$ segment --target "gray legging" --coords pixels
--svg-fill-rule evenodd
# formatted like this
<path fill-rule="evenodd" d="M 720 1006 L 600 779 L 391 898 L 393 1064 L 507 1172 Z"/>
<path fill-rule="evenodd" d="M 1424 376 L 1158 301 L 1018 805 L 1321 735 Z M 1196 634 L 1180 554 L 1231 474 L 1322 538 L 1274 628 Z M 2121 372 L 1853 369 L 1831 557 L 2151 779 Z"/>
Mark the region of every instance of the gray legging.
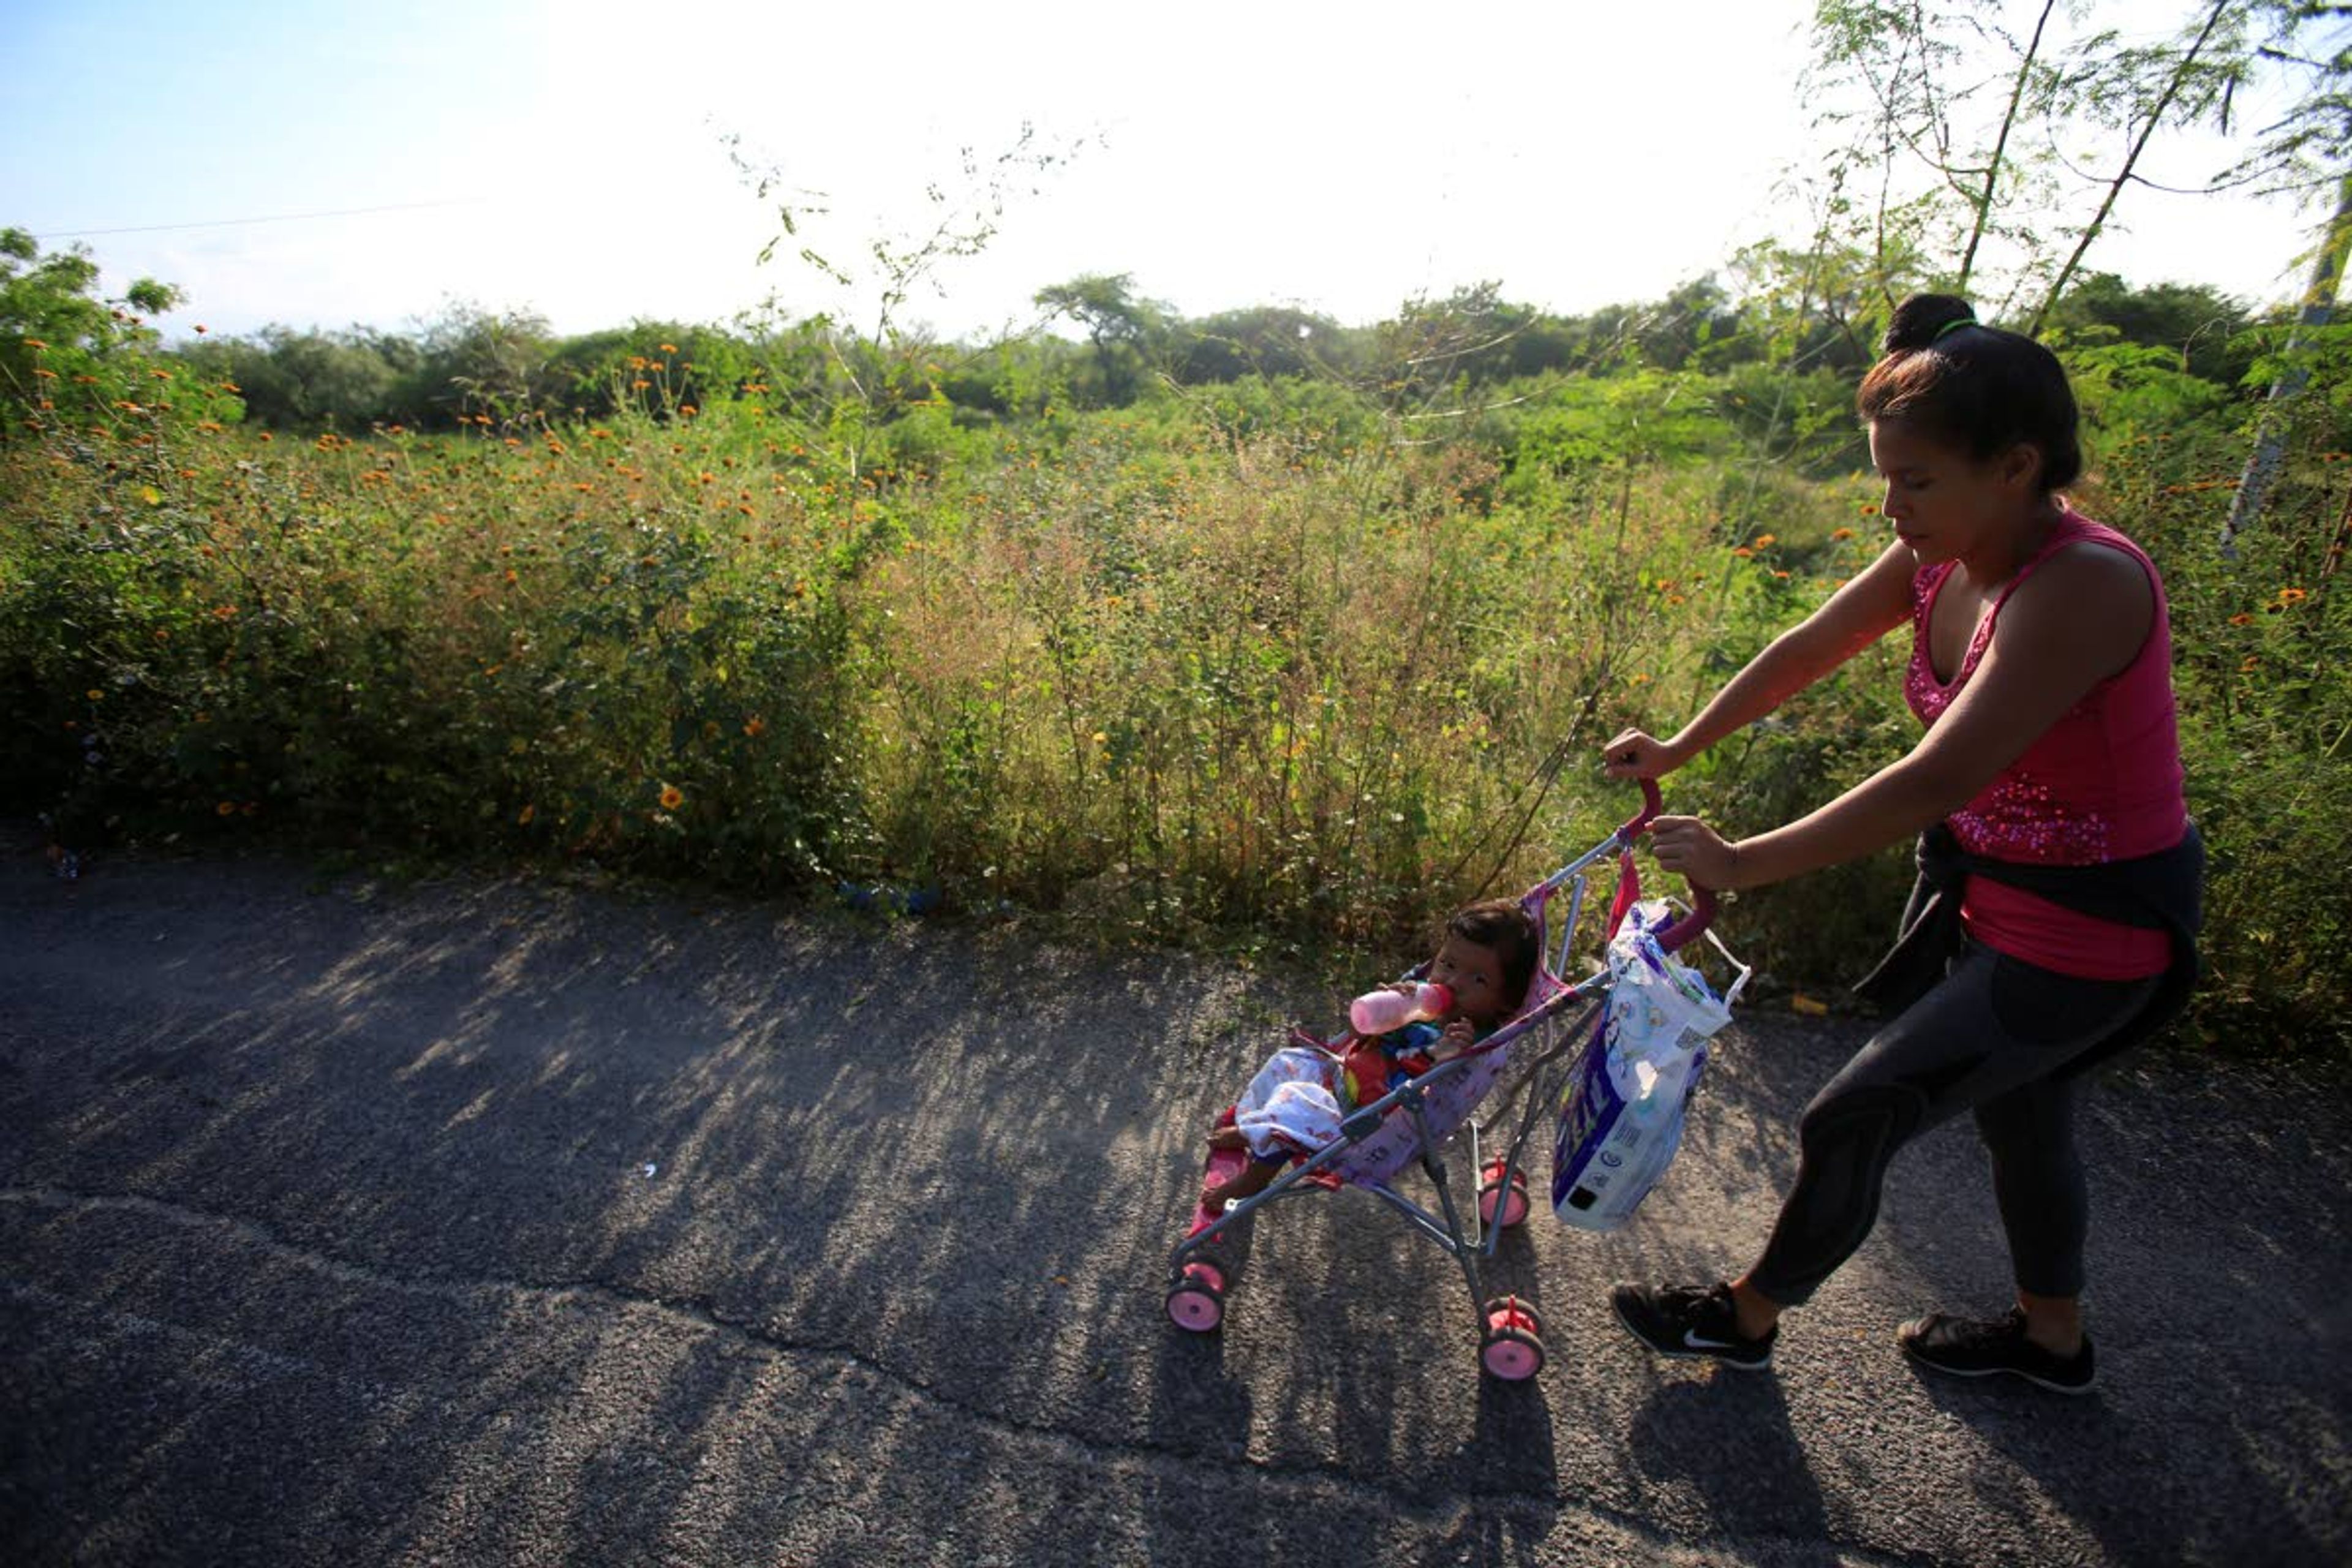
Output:
<path fill-rule="evenodd" d="M 2131 1019 L 2157 990 L 2158 980 L 2098 981 L 2063 975 L 1970 943 L 1933 990 L 1887 1025 L 1818 1093 L 1802 1116 L 1799 1174 L 1750 1281 L 1760 1293 L 1783 1306 L 1801 1303 L 1860 1246 L 1875 1222 L 1885 1174 L 1895 1152 L 1911 1138 L 1969 1109 L 1991 1159 L 1995 1190 L 2019 1289 L 2038 1296 L 2070 1298 L 2081 1292 L 2088 1198 L 2073 1126 L 2086 1077 L 2055 1075 Z"/>

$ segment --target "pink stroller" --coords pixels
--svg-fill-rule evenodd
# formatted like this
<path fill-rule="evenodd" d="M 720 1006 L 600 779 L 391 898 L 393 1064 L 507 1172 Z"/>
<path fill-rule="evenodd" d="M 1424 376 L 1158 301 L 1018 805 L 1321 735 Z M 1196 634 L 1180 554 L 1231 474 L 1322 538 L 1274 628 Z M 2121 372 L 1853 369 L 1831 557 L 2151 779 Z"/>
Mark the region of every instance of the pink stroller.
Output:
<path fill-rule="evenodd" d="M 1529 1136 L 1559 1099 L 1567 1065 L 1608 997 L 1612 974 L 1605 969 L 1574 984 L 1562 977 L 1583 905 L 1588 868 L 1614 856 L 1620 871 L 1608 928 L 1614 931 L 1639 893 L 1631 848 L 1662 808 L 1656 783 L 1643 779 L 1644 808 L 1599 845 L 1530 889 L 1519 900 L 1546 932 L 1545 953 L 1518 1014 L 1466 1052 L 1441 1062 L 1344 1117 L 1339 1136 L 1291 1166 L 1262 1191 L 1214 1215 L 1201 1204 L 1171 1257 L 1165 1310 L 1180 1329 L 1204 1333 L 1221 1327 L 1235 1268 L 1220 1246 L 1267 1204 L 1349 1186 L 1369 1192 L 1458 1260 L 1478 1316 L 1483 1370 L 1508 1382 L 1532 1378 L 1544 1363 L 1541 1326 L 1533 1306 L 1515 1294 L 1486 1298 L 1480 1280 L 1480 1260 L 1491 1260 L 1504 1231 L 1523 1222 L 1530 1207 L 1523 1156 Z M 1447 1168 L 1447 1139 L 1466 1131 L 1469 1164 L 1479 1179 L 1475 1215 L 1466 1219 L 1456 1204 Z M 1713 895 L 1694 889 L 1691 911 L 1658 935 L 1659 947 L 1671 952 L 1703 933 L 1713 915 Z M 1391 1181 L 1417 1160 L 1435 1189 L 1435 1212 L 1396 1191 Z M 1243 1150 L 1213 1149 L 1203 1182 L 1227 1177 L 1250 1157 Z M 1340 1054 L 1355 1037 L 1346 1032 L 1328 1041 L 1298 1030 L 1292 1043 Z M 1565 887 L 1571 895 L 1554 945 L 1547 919 L 1552 896 Z M 1491 1159 L 1481 1151 L 1512 1116 L 1514 1101 L 1520 1101 L 1515 1127 Z M 1512 1085 L 1483 1123 L 1473 1115 L 1507 1077 Z M 1403 977 L 1420 979 L 1426 963 Z"/>

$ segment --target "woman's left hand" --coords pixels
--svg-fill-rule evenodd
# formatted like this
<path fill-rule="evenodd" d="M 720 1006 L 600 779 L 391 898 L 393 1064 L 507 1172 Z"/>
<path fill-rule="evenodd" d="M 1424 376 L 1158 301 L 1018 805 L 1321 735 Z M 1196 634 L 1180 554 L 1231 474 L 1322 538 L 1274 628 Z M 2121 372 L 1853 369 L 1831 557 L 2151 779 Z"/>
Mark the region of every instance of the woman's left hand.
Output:
<path fill-rule="evenodd" d="M 1727 890 L 1738 887 L 1738 850 L 1698 817 L 1659 816 L 1651 824 L 1655 859 L 1664 869 L 1681 876 L 1696 887 L 1711 890 Z"/>

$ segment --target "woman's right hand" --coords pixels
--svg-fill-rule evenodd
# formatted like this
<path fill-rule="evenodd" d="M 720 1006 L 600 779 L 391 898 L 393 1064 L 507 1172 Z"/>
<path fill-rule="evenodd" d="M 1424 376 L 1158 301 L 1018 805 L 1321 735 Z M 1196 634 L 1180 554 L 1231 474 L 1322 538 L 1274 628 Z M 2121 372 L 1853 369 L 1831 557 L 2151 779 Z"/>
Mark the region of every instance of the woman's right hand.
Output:
<path fill-rule="evenodd" d="M 1658 740 L 1638 729 L 1625 731 L 1609 742 L 1603 748 L 1604 773 L 1611 778 L 1661 778 L 1688 760 L 1668 742 Z"/>

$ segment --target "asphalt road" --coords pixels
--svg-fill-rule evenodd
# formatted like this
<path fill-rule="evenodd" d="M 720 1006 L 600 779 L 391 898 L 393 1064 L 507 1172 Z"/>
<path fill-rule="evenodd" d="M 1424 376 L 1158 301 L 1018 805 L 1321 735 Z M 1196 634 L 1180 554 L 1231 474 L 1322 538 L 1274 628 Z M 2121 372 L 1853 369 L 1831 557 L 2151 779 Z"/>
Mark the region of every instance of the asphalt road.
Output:
<path fill-rule="evenodd" d="M 2344 1237 L 2352 1129 L 2343 1085 L 2147 1059 L 2109 1074 L 2086 1130 L 2096 1213 L 2090 1306 L 2104 1381 L 2084 1399 L 1915 1373 L 1889 1336 L 1916 1310 L 1999 1308 L 2007 1279 L 1981 1153 L 1965 1127 L 1930 1134 L 1899 1162 L 1876 1235 L 1807 1311 L 1790 1319 L 1769 1375 L 1654 1361 L 1614 1325 L 1604 1289 L 1617 1277 L 1710 1278 L 1747 1261 L 1792 1169 L 1795 1111 L 1859 1037 L 1855 1026 L 1751 1013 L 1717 1050 L 1675 1169 L 1631 1226 L 1596 1238 L 1538 1215 L 1504 1247 L 1503 1279 L 1540 1301 L 1550 1362 L 1530 1384 L 1480 1377 L 1470 1304 L 1455 1266 L 1359 1193 L 1280 1206 L 1257 1226 L 1223 1333 L 1187 1337 L 1162 1318 L 1165 1258 L 1197 1184 L 1199 1131 L 1294 1018 L 1327 1022 L 1340 1001 L 1203 959 L 1100 955 L 1050 944 L 1018 921 L 977 930 L 497 880 L 389 888 L 268 860 L 111 861 L 58 883 L 20 831 L 0 834 L 0 1556 L 16 1564 L 577 1563 L 1080 1565 L 1240 1561 L 1347 1563 L 2333 1563 L 2352 1561 L 2352 1261 Z"/>

